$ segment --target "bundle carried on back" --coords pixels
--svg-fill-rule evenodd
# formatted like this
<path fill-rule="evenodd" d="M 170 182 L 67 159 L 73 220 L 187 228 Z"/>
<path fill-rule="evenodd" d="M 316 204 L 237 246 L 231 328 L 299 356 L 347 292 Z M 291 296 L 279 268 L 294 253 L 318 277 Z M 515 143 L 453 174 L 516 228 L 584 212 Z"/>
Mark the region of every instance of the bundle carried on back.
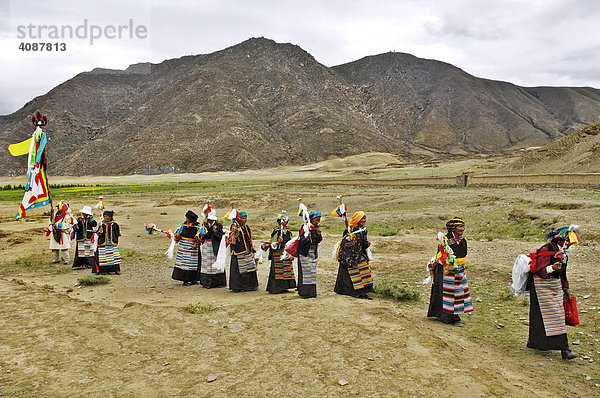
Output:
<path fill-rule="evenodd" d="M 538 253 L 520 254 L 515 261 L 512 270 L 512 283 L 510 290 L 516 296 L 520 296 L 526 292 L 528 278 L 530 274 L 534 274 L 537 270 L 537 258 L 544 256 L 556 256 L 569 254 L 567 250 L 563 249 L 557 251 L 545 251 Z M 546 238 L 561 237 L 573 244 L 581 241 L 575 230 L 579 225 L 570 225 L 572 226 L 559 228 L 559 229 L 548 234 Z"/>

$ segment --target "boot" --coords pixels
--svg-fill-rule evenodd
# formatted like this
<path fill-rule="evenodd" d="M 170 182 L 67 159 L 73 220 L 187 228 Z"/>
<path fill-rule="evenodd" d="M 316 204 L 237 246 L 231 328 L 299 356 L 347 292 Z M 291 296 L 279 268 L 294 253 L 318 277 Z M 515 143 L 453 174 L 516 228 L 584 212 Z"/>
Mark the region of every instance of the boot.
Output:
<path fill-rule="evenodd" d="M 573 352 L 572 351 L 567 349 L 568 350 L 561 350 L 561 356 L 563 360 L 570 360 L 578 357 L 578 354 Z"/>

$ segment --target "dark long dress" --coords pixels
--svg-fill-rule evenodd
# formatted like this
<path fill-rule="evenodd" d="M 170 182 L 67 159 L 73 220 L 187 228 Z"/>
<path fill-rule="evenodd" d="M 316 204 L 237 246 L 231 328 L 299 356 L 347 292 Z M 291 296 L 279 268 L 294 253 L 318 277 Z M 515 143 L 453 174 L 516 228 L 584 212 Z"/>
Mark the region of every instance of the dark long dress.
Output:
<path fill-rule="evenodd" d="M 116 222 L 112 221 L 103 224 L 101 231 L 98 235 L 98 249 L 97 253 L 98 259 L 96 266 L 92 268 L 92 272 L 97 274 L 114 273 L 120 273 L 120 269 L 121 259 L 118 247 L 118 243 L 120 235 L 120 227 Z"/>
<path fill-rule="evenodd" d="M 280 258 L 283 254 L 286 243 L 292 239 L 292 233 L 285 229 L 282 242 L 277 245 L 276 249 L 270 248 L 269 251 L 269 258 L 271 261 L 269 276 L 266 290 L 270 293 L 274 294 L 287 292 L 290 289 L 296 288 L 296 281 L 293 274 L 293 267 L 290 259 L 288 264 L 281 264 Z M 271 241 L 276 243 L 281 235 L 281 229 L 275 229 L 271 235 Z M 282 272 L 276 272 L 275 264 L 277 261 L 278 269 Z"/>
<path fill-rule="evenodd" d="M 257 290 L 258 286 L 258 279 L 256 269 L 256 264 L 252 265 L 250 261 L 254 262 L 253 257 L 254 250 L 252 244 L 250 228 L 245 224 L 239 228 L 235 244 L 230 245 L 231 251 L 229 289 L 234 292 L 249 291 Z"/>
<path fill-rule="evenodd" d="M 442 265 L 437 262 L 433 272 L 433 281 L 431 289 L 430 302 L 427 317 L 434 317 L 445 323 L 450 324 L 458 322 L 461 320 L 459 315 L 443 310 L 443 284 L 444 270 Z M 467 241 L 464 237 L 457 242 L 454 239 L 454 234 L 450 231 L 447 235 L 449 242 L 449 247 L 453 250 L 455 257 L 460 258 L 467 256 Z"/>
<path fill-rule="evenodd" d="M 338 294 L 356 297 L 364 297 L 369 293 L 373 292 L 373 281 L 367 253 L 367 229 L 363 231 L 355 234 L 355 240 L 347 239 L 348 232 L 344 230 L 344 236 L 340 244 L 339 257 L 338 255 L 339 267 L 334 292 Z"/>
<path fill-rule="evenodd" d="M 179 236 L 176 260 L 172 275 L 172 279 L 181 281 L 185 284 L 195 284 L 199 282 L 200 259 L 200 247 L 193 248 L 198 230 L 197 223 L 193 224 L 184 223 L 176 232 Z"/>
<path fill-rule="evenodd" d="M 73 228 L 75 232 L 76 244 L 74 259 L 72 268 L 76 269 L 85 268 L 90 268 L 94 269 L 97 265 L 98 260 L 97 251 L 90 249 L 93 245 L 90 240 L 94 234 L 93 231 L 97 226 L 97 222 L 93 217 L 88 219 L 81 217 L 79 217 Z"/>
<path fill-rule="evenodd" d="M 541 309 L 536 288 L 536 280 L 541 284 L 543 280 L 555 280 L 560 279 L 560 286 L 563 288 L 568 288 L 569 284 L 566 276 L 567 258 L 563 259 L 563 269 L 548 274 L 546 271 L 546 266 L 562 261 L 554 256 L 539 256 L 536 260 L 536 268 L 535 279 L 531 274 L 528 280 L 528 285 L 530 292 L 529 334 L 527 347 L 542 350 L 569 350 L 568 340 L 566 332 L 556 335 L 547 336 Z M 558 251 L 559 249 L 555 243 L 548 243 L 540 248 L 537 253 L 548 251 Z M 552 292 L 562 297 L 562 289 Z M 562 319 L 564 322 L 564 315 Z"/>
<path fill-rule="evenodd" d="M 213 265 L 217 255 L 223 235 L 223 225 L 215 221 L 216 230 L 214 232 L 212 226 L 207 227 L 207 233 L 202 236 L 201 240 L 202 246 L 201 250 L 204 254 L 200 261 L 201 265 L 200 274 L 200 284 L 205 288 L 227 287 L 225 271 L 221 272 L 216 271 L 213 267 Z"/>
<path fill-rule="evenodd" d="M 299 233 L 298 246 L 298 294 L 304 298 L 313 298 L 317 296 L 316 273 L 316 266 L 318 259 L 318 245 L 322 240 L 322 236 L 317 233 L 316 229 L 311 229 L 308 238 L 304 236 L 303 228 L 301 228 Z"/>

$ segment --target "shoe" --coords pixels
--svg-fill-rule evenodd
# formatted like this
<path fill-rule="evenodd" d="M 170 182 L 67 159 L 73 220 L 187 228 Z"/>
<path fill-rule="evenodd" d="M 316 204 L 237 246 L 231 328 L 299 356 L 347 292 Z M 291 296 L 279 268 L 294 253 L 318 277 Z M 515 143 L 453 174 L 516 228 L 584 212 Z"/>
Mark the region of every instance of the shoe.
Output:
<path fill-rule="evenodd" d="M 465 326 L 464 325 L 463 322 L 459 320 L 460 321 L 457 321 L 453 323 L 451 323 L 452 326 L 461 327 Z"/>
<path fill-rule="evenodd" d="M 53 264 L 59 263 L 59 260 L 53 260 L 52 263 Z"/>
<path fill-rule="evenodd" d="M 561 356 L 563 360 L 569 360 L 574 359 L 578 357 L 578 354 L 573 352 L 570 350 L 561 350 Z"/>

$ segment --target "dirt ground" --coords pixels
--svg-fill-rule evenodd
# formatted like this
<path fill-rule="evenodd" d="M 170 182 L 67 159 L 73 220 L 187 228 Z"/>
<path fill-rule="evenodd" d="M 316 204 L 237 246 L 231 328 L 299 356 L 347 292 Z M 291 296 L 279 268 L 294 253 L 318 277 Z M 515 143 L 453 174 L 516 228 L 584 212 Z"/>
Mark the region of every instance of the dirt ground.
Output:
<path fill-rule="evenodd" d="M 206 198 L 213 198 L 220 220 L 232 198 L 239 209 L 247 210 L 256 241 L 267 236 L 274 218 L 283 207 L 293 216 L 297 208 L 296 197 L 303 196 L 310 209 L 321 209 L 326 215 L 335 208 L 338 187 L 325 185 L 283 186 L 274 182 L 228 184 L 141 193 L 126 190 L 104 198 L 108 208 L 114 209 L 123 234 L 120 249 L 123 256 L 122 276 L 110 276 L 110 284 L 88 287 L 77 287 L 77 279 L 90 272 L 51 268 L 42 208 L 30 212 L 29 221 L 11 221 L 18 202 L 0 201 L 0 295 L 0 395 L 48 397 L 65 396 L 131 397 L 202 396 L 395 396 L 411 397 L 600 396 L 600 371 L 594 358 L 600 358 L 598 281 L 596 236 L 600 236 L 600 223 L 595 219 L 600 201 L 600 193 L 583 189 L 445 189 L 421 187 L 346 187 L 349 210 L 366 209 L 370 238 L 373 243 L 375 281 L 388 280 L 421 293 L 419 301 L 398 303 L 379 295 L 372 302 L 333 294 L 337 268 L 330 252 L 340 233 L 342 220 L 330 216 L 323 218 L 324 236 L 318 268 L 318 298 L 303 300 L 295 292 L 272 296 L 265 292 L 269 263 L 259 264 L 259 292 L 233 293 L 224 288 L 207 290 L 197 286 L 182 286 L 170 278 L 173 261 L 162 254 L 169 246 L 169 239 L 144 233 L 143 222 L 153 222 L 163 229 L 178 227 L 188 207 L 199 212 Z M 481 238 L 496 221 L 494 210 L 523 204 L 527 212 L 565 223 L 573 218 L 585 227 L 580 231 L 587 243 L 573 249 L 570 281 L 583 309 L 581 329 L 568 328 L 570 341 L 581 340 L 573 349 L 589 357 L 566 363 L 555 353 L 541 353 L 525 348 L 527 307 L 503 295 L 510 283 L 510 270 L 516 254 L 535 250 L 543 241 L 507 238 Z M 475 306 L 474 315 L 464 316 L 465 328 L 451 327 L 426 318 L 430 287 L 419 284 L 425 275 L 425 263 L 435 250 L 435 233 L 443 228 L 446 217 L 460 214 L 467 220 L 469 243 L 468 275 Z M 97 203 L 97 192 L 55 198 L 68 200 L 74 210 Z M 581 207 L 566 210 L 543 207 L 547 201 L 584 203 Z M 193 303 L 213 306 L 207 314 L 192 314 L 184 308 Z"/>

